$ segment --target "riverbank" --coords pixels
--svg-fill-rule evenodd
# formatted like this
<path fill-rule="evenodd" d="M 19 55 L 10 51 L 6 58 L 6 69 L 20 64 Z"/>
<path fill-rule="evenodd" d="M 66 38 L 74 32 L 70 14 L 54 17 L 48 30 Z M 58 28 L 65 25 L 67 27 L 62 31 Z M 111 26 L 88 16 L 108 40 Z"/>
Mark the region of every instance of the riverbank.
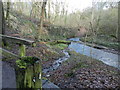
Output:
<path fill-rule="evenodd" d="M 120 54 L 120 50 L 119 49 L 120 45 L 119 40 L 113 37 L 108 36 L 110 35 L 106 36 L 104 35 L 101 35 L 97 36 L 97 37 L 93 39 L 92 40 L 93 36 L 85 37 L 87 38 L 83 37 L 81 39 L 79 39 L 83 42 L 91 44 L 91 47 L 93 42 L 93 45 L 105 47 L 107 48 L 102 49 L 105 51 L 117 54 Z"/>
<path fill-rule="evenodd" d="M 118 72 L 120 72 L 120 70 L 117 69 L 113 67 L 107 65 L 100 61 L 94 59 L 77 53 L 72 51 L 69 51 L 70 57 L 70 58 L 61 65 L 58 69 L 53 71 L 49 73 L 50 75 L 49 80 L 50 80 L 60 87 L 61 88 L 72 88 L 76 89 L 81 88 L 120 88 L 119 83 L 120 85 L 119 81 L 120 77 Z"/>
<path fill-rule="evenodd" d="M 48 79 L 55 84 L 61 88 L 72 88 L 76 89 L 81 88 L 120 88 L 119 85 L 119 81 L 120 77 L 118 72 L 120 72 L 119 70 L 113 67 L 109 66 L 105 64 L 100 61 L 94 59 L 77 53 L 72 51 L 66 50 L 69 52 L 70 58 L 62 64 L 61 65 L 58 69 L 51 71 L 50 71 L 42 76 L 46 76 L 46 79 Z M 29 48 L 27 49 L 31 51 L 26 54 L 31 54 L 37 56 L 42 54 L 39 53 L 40 51 L 44 51 L 40 53 L 46 52 L 47 48 L 48 49 L 47 46 L 42 43 L 44 45 L 42 46 L 41 44 L 34 48 Z M 58 57 L 53 59 L 53 56 L 56 57 L 56 56 L 51 54 L 52 56 L 51 56 L 52 58 L 47 60 L 44 59 L 42 63 L 43 63 L 43 68 L 46 68 L 52 65 L 53 63 Z M 59 52 L 60 56 L 62 53 L 63 52 Z M 50 53 L 48 55 L 51 53 L 51 49 L 50 51 L 49 49 Z M 46 49 L 45 50 L 45 51 L 42 50 Z M 35 51 L 32 50 L 34 49 Z M 65 55 L 61 56 L 62 57 Z M 58 48 L 57 46 L 56 48 Z M 36 51 L 38 52 L 35 52 Z"/>
<path fill-rule="evenodd" d="M 113 67 L 109 66 L 105 64 L 100 61 L 88 57 L 77 53 L 68 51 L 70 55 L 70 58 L 56 70 L 52 71 L 49 72 L 49 76 L 48 74 L 47 76 L 48 72 L 45 76 L 43 73 L 43 77 L 44 76 L 56 84 L 61 88 L 98 88 L 118 88 L 119 86 L 119 81 L 118 83 L 120 76 L 119 78 L 118 72 L 119 70 Z M 42 61 L 42 67 L 45 68 L 49 68 L 55 61 L 64 56 L 64 55 L 61 51 L 66 48 L 67 45 L 63 44 L 51 45 L 47 44 L 47 42 L 44 42 L 44 38 L 43 41 L 37 42 L 37 46 L 35 47 L 27 47 L 27 56 L 32 56 L 39 57 Z M 48 33 L 51 33 L 51 36 L 54 35 L 54 37 L 49 39 L 53 40 L 57 38 L 58 39 L 60 39 L 61 36 L 63 40 L 63 37 L 64 37 L 65 40 L 67 35 L 64 31 L 65 34 L 63 34 L 62 30 L 61 28 L 52 27 L 54 28 L 51 29 L 47 31 L 51 31 Z M 14 47 L 8 49 L 12 50 L 12 51 L 17 54 L 16 49 L 18 52 L 17 47 L 18 46 L 12 46 Z M 57 37 L 58 31 L 57 33 L 57 29 L 60 33 L 61 32 L 60 35 L 59 35 L 60 37 Z M 23 38 L 28 38 L 30 37 L 19 36 Z M 56 32 L 56 33 L 54 32 L 55 30 Z M 58 29 L 61 29 L 61 31 L 60 30 Z M 11 32 L 13 32 L 12 30 Z M 63 36 L 61 35 L 65 35 Z M 71 34 L 70 36 L 72 36 Z M 77 49 L 79 49 L 78 47 Z"/>

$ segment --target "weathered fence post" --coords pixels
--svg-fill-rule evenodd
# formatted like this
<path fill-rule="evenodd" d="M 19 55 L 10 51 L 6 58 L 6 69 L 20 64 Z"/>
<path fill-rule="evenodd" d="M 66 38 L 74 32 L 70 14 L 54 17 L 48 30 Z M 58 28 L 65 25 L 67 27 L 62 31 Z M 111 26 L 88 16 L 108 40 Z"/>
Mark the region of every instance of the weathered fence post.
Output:
<path fill-rule="evenodd" d="M 25 45 L 21 44 L 19 46 L 20 53 L 19 51 L 20 57 L 21 57 L 25 56 L 26 52 L 26 48 Z"/>
<path fill-rule="evenodd" d="M 16 75 L 16 79 L 17 89 L 26 88 L 38 89 L 41 90 L 42 88 L 41 71 L 42 73 L 41 66 L 41 60 L 38 58 L 29 56 L 25 56 L 26 52 L 26 48 L 25 45 L 30 46 L 34 46 L 36 45 L 34 41 L 27 40 L 22 38 L 13 37 L 5 35 L 1 35 L 0 33 L 0 38 L 2 38 L 9 42 L 11 42 L 13 44 L 18 44 L 19 46 L 19 56 L 12 53 L 6 50 L 0 48 L 0 50 L 2 50 L 4 54 L 9 55 L 11 55 L 17 58 L 19 58 L 19 60 L 16 60 L 16 65 L 15 69 Z"/>
<path fill-rule="evenodd" d="M 42 90 L 42 86 L 41 73 L 42 75 L 41 70 L 42 72 L 41 65 L 41 60 L 35 57 L 23 57 L 23 59 L 19 60 L 20 61 L 15 64 L 17 64 L 16 71 L 16 79 L 17 87 L 18 89 L 22 88 L 26 88 L 37 89 Z"/>

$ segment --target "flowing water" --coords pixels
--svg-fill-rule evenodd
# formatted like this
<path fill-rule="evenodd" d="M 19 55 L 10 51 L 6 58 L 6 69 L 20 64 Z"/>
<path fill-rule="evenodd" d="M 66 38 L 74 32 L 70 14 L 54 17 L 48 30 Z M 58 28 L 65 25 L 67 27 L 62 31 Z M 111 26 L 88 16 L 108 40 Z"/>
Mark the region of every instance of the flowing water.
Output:
<path fill-rule="evenodd" d="M 62 62 L 67 60 L 70 56 L 68 53 L 68 52 L 65 51 L 65 50 L 61 51 L 65 54 L 65 56 L 60 58 L 57 60 L 56 59 L 52 66 L 48 67 L 50 68 L 43 69 L 43 73 L 46 73 L 53 70 L 57 69 L 62 63 Z"/>
<path fill-rule="evenodd" d="M 118 58 L 120 55 L 115 54 L 107 52 L 104 51 L 99 49 L 93 48 L 84 44 L 82 44 L 78 42 L 75 41 L 80 41 L 80 39 L 78 38 L 70 38 L 72 39 L 68 39 L 72 41 L 70 45 L 67 47 L 71 50 L 73 50 L 77 52 L 78 53 L 91 57 L 101 61 L 106 64 L 117 68 L 120 69 L 120 64 L 119 66 L 120 62 Z M 69 53 L 65 50 L 61 51 L 65 54 L 65 56 L 60 58 L 57 60 L 55 60 L 55 61 L 50 67 L 43 69 L 43 73 L 47 73 L 48 72 L 56 69 L 61 65 L 63 61 L 65 61 L 70 57 Z"/>
<path fill-rule="evenodd" d="M 120 69 L 120 64 L 119 66 L 120 62 L 120 61 L 118 57 L 120 57 L 120 55 L 115 54 L 107 52 L 104 51 L 99 49 L 93 48 L 89 46 L 76 42 L 71 42 L 71 43 L 68 48 L 71 50 L 77 51 L 76 52 L 84 55 L 89 56 L 96 59 L 101 61 L 106 64 L 117 68 Z M 72 38 L 68 40 L 75 41 L 79 41 L 79 38 Z"/>

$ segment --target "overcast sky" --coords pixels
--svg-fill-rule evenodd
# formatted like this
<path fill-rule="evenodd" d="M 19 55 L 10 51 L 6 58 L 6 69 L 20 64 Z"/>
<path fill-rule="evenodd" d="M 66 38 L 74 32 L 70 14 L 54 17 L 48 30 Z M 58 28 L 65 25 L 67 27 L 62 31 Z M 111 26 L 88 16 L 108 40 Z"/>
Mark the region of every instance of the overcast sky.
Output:
<path fill-rule="evenodd" d="M 89 7 L 93 6 L 92 5 L 92 1 L 94 0 L 57 0 L 59 2 L 65 2 L 68 6 L 68 12 L 70 13 L 75 11 L 76 10 L 80 10 L 81 11 L 86 8 Z M 51 0 L 51 1 L 56 2 L 56 0 Z"/>
<path fill-rule="evenodd" d="M 80 10 L 81 11 L 86 8 L 89 7 L 93 6 L 92 5 L 92 0 L 66 0 L 69 6 L 68 7 L 69 12 L 76 10 Z"/>
<path fill-rule="evenodd" d="M 50 1 L 57 2 L 55 1 L 62 2 L 66 2 L 68 6 L 68 12 L 70 13 L 75 11 L 76 10 L 80 10 L 81 11 L 88 7 L 91 7 L 92 6 L 92 2 L 106 2 L 104 1 L 111 2 L 116 2 L 120 1 L 120 0 L 52 0 Z M 33 1 L 40 2 L 44 0 L 9 0 L 15 2 L 21 1 L 22 2 L 28 2 Z M 1 0 L 4 1 L 9 1 L 7 0 Z"/>

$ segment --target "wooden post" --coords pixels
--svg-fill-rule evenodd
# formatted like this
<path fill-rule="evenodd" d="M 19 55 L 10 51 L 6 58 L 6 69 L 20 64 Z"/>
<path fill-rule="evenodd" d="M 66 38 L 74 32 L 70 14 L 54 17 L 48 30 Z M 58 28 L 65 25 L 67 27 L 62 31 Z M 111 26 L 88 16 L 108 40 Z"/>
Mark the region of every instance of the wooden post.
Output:
<path fill-rule="evenodd" d="M 22 88 L 26 88 L 30 89 L 28 88 L 38 90 L 42 90 L 42 80 L 41 75 L 42 71 L 41 66 L 41 61 L 38 59 L 37 61 L 33 59 L 29 61 L 33 61 L 34 63 L 35 64 L 32 63 L 27 65 L 26 68 L 24 68 L 16 67 L 15 71 L 16 69 L 16 77 L 17 87 L 18 89 Z M 25 61 L 23 60 L 21 60 L 24 61 L 22 63 L 26 62 L 26 59 Z"/>
<path fill-rule="evenodd" d="M 42 90 L 42 84 L 41 75 L 42 77 L 41 73 L 42 75 L 41 71 L 42 73 L 41 66 L 41 62 L 39 61 L 40 62 L 36 62 L 34 65 L 34 71 L 35 79 L 35 83 L 34 87 L 36 88 L 40 88 L 38 89 Z"/>
<path fill-rule="evenodd" d="M 19 55 L 20 53 L 20 57 L 24 57 L 26 53 L 26 49 L 25 45 L 21 44 L 19 48 L 20 52 Z"/>
<path fill-rule="evenodd" d="M 25 72 L 24 83 L 24 87 L 27 88 L 34 88 L 32 84 L 33 80 L 33 66 L 29 66 L 29 68 L 28 66 Z"/>
<path fill-rule="evenodd" d="M 4 36 L 5 32 L 5 22 L 4 13 L 3 2 L 0 0 L 0 34 L 3 34 Z M 1 41 L 2 39 L 2 46 L 7 46 L 7 43 L 6 42 L 2 37 Z"/>

